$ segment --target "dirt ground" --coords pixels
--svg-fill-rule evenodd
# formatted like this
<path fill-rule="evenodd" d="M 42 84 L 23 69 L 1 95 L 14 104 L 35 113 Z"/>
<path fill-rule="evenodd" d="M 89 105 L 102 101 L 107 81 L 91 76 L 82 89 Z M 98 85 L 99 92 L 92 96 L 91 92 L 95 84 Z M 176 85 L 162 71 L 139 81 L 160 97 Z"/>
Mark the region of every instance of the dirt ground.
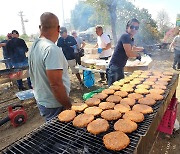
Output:
<path fill-rule="evenodd" d="M 44 120 L 40 115 L 34 99 L 33 99 L 26 101 L 22 102 L 25 109 L 28 115 L 28 119 L 26 123 L 19 127 L 14 128 L 10 123 L 11 122 L 8 122 L 2 126 L 0 126 L 0 149 L 2 149 L 13 142 L 14 142 L 28 133 L 37 128 L 44 123 Z M 170 137 L 170 138 L 161 133 L 158 136 L 152 149 L 150 153 L 155 154 L 179 154 L 180 152 L 180 133 L 176 132 L 175 134 Z M 151 52 L 153 61 L 152 65 L 150 69 L 153 70 L 167 71 L 171 71 L 176 73 L 180 73 L 180 72 L 176 71 L 171 68 L 173 59 L 173 53 L 169 52 L 165 50 L 161 51 L 162 50 L 156 50 L 158 51 L 153 51 Z M 6 109 L 2 107 L 9 104 L 7 103 L 17 102 L 20 100 L 16 99 L 8 102 L 4 102 L 8 99 L 11 98 L 15 98 L 15 93 L 19 91 L 15 85 L 10 85 L 9 83 L 7 84 L 0 85 L 0 119 L 2 119 L 6 117 L 8 113 Z M 87 92 L 97 89 L 101 87 L 105 87 L 108 85 L 103 85 L 96 82 L 96 83 L 94 87 L 89 89 L 85 88 L 81 89 L 79 85 L 77 80 L 74 75 L 71 75 L 71 91 L 70 95 L 72 102 L 81 102 L 82 100 L 82 95 Z M 177 90 L 177 96 L 180 101 L 180 81 Z M 178 107 L 178 120 L 180 120 L 180 110 Z M 95 75 L 97 82 L 99 79 L 99 74 Z M 0 54 L 3 53 L 0 50 Z M 1 55 L 0 55 L 0 59 L 2 58 Z"/>

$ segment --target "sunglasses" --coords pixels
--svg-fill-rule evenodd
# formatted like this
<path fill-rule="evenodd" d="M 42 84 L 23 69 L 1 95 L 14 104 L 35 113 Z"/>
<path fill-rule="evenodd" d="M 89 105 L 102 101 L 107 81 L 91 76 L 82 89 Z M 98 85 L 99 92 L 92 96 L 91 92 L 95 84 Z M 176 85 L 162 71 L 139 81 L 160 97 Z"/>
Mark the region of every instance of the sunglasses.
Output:
<path fill-rule="evenodd" d="M 136 26 L 132 25 L 131 24 L 130 29 L 133 29 L 138 30 L 139 28 L 139 26 Z"/>

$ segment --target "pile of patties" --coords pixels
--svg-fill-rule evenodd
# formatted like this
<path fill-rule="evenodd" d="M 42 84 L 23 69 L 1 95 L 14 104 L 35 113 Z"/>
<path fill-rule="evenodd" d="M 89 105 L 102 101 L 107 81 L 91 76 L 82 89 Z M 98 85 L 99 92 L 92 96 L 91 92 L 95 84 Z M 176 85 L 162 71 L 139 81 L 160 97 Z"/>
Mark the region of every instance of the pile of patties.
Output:
<path fill-rule="evenodd" d="M 156 102 L 163 99 L 163 95 L 173 75 L 171 72 L 145 71 L 138 70 L 133 72 L 133 74 L 113 83 L 113 85 L 99 93 L 94 95 L 93 97 L 85 101 L 85 103 L 78 103 L 72 104 L 71 110 L 66 110 L 60 113 L 58 117 L 61 122 L 72 122 L 75 127 L 82 128 L 86 127 L 88 132 L 95 135 L 105 132 L 107 132 L 110 126 L 109 124 L 112 120 L 114 123 L 114 131 L 106 134 L 103 138 L 103 141 L 106 148 L 111 150 L 118 151 L 124 149 L 129 145 L 130 141 L 129 137 L 125 134 L 131 133 L 138 128 L 138 124 L 144 120 L 144 115 L 147 114 L 153 113 L 152 105 L 156 104 Z"/>

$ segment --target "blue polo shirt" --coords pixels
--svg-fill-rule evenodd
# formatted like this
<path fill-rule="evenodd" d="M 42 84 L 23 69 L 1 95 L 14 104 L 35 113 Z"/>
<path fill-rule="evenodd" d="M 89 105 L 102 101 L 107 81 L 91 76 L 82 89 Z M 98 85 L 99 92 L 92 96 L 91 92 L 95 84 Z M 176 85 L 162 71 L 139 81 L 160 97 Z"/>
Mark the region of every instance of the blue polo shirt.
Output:
<path fill-rule="evenodd" d="M 67 60 L 71 60 L 75 59 L 75 55 L 74 50 L 71 46 L 73 46 L 77 44 L 77 43 L 74 37 L 68 35 L 66 39 L 65 37 L 65 39 L 61 37 L 58 39 L 57 46 L 62 48 L 62 50 Z"/>
<path fill-rule="evenodd" d="M 122 35 L 118 41 L 117 45 L 116 46 L 110 62 L 110 65 L 114 65 L 118 67 L 122 67 L 121 68 L 125 66 L 128 59 L 128 58 L 124 49 L 123 44 L 131 44 L 132 47 L 134 43 L 134 39 L 130 37 L 130 34 L 126 33 Z"/>

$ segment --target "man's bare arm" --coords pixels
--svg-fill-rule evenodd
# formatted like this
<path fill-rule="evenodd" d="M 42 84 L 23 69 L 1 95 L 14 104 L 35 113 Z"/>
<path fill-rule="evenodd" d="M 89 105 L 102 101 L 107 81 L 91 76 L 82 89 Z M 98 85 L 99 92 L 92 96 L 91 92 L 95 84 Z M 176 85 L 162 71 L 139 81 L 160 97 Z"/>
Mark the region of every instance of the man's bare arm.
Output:
<path fill-rule="evenodd" d="M 95 48 L 99 47 L 98 46 L 97 42 L 96 45 L 93 47 Z"/>
<path fill-rule="evenodd" d="M 129 44 L 123 44 L 123 46 L 125 50 L 127 57 L 132 58 L 133 57 L 137 57 L 138 55 L 138 53 L 132 50 L 132 46 Z"/>
<path fill-rule="evenodd" d="M 132 50 L 138 52 L 143 51 L 145 49 L 143 47 L 139 47 L 133 46 Z"/>
<path fill-rule="evenodd" d="M 104 49 L 103 47 L 103 50 L 107 50 L 111 48 L 111 43 L 108 43 Z"/>
<path fill-rule="evenodd" d="M 6 46 L 6 43 L 0 43 L 0 47 Z"/>
<path fill-rule="evenodd" d="M 66 92 L 65 86 L 64 85 L 62 79 L 63 70 L 57 69 L 59 70 L 46 70 L 47 75 L 50 85 L 50 86 L 52 90 L 52 92 L 59 103 L 63 105 L 65 109 L 67 109 L 71 108 L 71 105 L 70 100 Z"/>

